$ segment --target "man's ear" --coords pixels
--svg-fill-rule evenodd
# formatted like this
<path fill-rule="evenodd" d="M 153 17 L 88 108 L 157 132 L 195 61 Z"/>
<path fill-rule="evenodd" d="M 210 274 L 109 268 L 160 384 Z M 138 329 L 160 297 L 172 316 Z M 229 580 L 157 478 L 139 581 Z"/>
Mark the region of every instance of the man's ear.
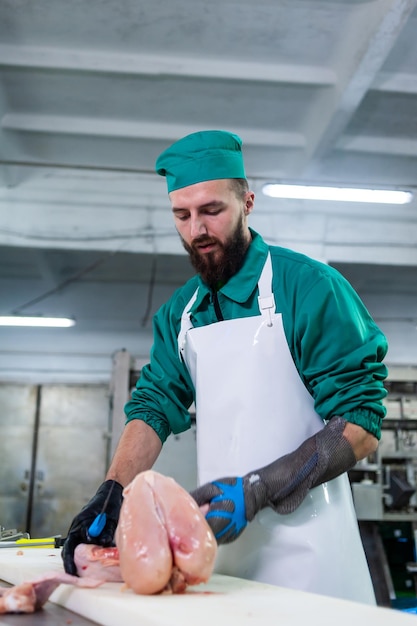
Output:
<path fill-rule="evenodd" d="M 254 192 L 249 191 L 246 193 L 245 202 L 245 207 L 244 211 L 245 215 L 249 215 L 252 211 L 254 207 L 254 202 L 255 196 Z"/>

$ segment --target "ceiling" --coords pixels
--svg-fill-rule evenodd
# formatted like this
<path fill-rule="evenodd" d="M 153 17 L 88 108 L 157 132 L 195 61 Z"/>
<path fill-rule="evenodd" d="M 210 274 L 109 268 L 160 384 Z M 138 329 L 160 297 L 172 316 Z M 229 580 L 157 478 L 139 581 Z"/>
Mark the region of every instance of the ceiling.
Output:
<path fill-rule="evenodd" d="M 105 283 L 108 293 L 121 282 L 149 283 L 151 279 L 172 289 L 192 273 L 172 224 L 164 181 L 154 174 L 155 157 L 171 142 L 192 131 L 221 128 L 238 133 L 243 139 L 247 175 L 257 197 L 251 225 L 271 243 L 292 247 L 338 267 L 358 286 L 417 295 L 417 198 L 403 206 L 276 200 L 262 196 L 262 184 L 274 181 L 417 189 L 417 0 L 157 0 L 0 0 L 0 264 L 1 312 L 48 312 L 44 305 L 76 281 Z"/>

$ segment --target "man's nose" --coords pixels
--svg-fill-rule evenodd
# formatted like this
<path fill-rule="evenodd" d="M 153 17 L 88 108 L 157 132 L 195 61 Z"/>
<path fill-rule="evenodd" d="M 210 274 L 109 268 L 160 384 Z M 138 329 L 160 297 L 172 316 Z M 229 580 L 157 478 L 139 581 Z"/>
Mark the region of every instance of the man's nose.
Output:
<path fill-rule="evenodd" d="M 192 239 L 194 239 L 202 235 L 206 235 L 207 233 L 207 229 L 205 225 L 204 221 L 200 216 L 196 216 L 191 218 L 191 229 L 190 234 Z"/>

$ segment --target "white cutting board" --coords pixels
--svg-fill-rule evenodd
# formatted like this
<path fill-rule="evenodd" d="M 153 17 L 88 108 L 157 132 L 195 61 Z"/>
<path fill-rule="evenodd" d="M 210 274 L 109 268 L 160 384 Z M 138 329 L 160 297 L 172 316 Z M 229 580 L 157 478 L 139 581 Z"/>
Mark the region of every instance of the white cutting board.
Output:
<path fill-rule="evenodd" d="M 367 606 L 360 604 L 248 581 L 227 576 L 213 575 L 209 583 L 190 588 L 185 594 L 175 595 L 140 596 L 123 589 L 123 585 L 118 583 L 107 583 L 97 589 L 84 589 L 61 584 L 50 597 L 51 601 L 105 626 L 216 626 L 220 625 L 259 626 L 274 624 L 282 626 L 357 626 L 376 624 L 383 626 L 417 626 L 416 617 L 394 610 Z M 28 548 L 21 550 L 11 549 L 0 549 L 0 579 L 13 584 L 18 584 L 50 571 L 63 571 L 60 549 Z"/>

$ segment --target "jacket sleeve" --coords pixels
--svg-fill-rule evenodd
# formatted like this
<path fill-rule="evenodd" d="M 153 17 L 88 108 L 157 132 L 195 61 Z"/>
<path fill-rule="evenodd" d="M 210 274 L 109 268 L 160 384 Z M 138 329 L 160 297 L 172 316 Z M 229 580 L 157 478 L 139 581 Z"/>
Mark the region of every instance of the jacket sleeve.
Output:
<path fill-rule="evenodd" d="M 300 293 L 294 295 L 295 308 L 292 351 L 297 368 L 306 386 L 314 398 L 316 411 L 327 420 L 336 415 L 343 416 L 346 420 L 361 426 L 379 439 L 381 435 L 381 422 L 386 412 L 382 401 L 386 394 L 383 382 L 387 375 L 387 367 L 382 363 L 387 351 L 387 340 L 373 320 L 362 301 L 351 286 L 337 271 L 325 266 L 316 280 Z"/>
<path fill-rule="evenodd" d="M 142 369 L 141 374 L 132 393 L 131 400 L 125 405 L 126 421 L 128 422 L 134 419 L 142 419 L 154 429 L 163 444 L 171 432 L 178 433 L 188 429 L 191 424 L 189 410 L 193 400 L 194 389 L 187 370 L 178 355 L 177 338 L 179 327 L 179 316 L 174 314 L 171 301 L 161 308 L 155 316 L 153 322 L 153 344 L 150 356 L 150 362 Z"/>

